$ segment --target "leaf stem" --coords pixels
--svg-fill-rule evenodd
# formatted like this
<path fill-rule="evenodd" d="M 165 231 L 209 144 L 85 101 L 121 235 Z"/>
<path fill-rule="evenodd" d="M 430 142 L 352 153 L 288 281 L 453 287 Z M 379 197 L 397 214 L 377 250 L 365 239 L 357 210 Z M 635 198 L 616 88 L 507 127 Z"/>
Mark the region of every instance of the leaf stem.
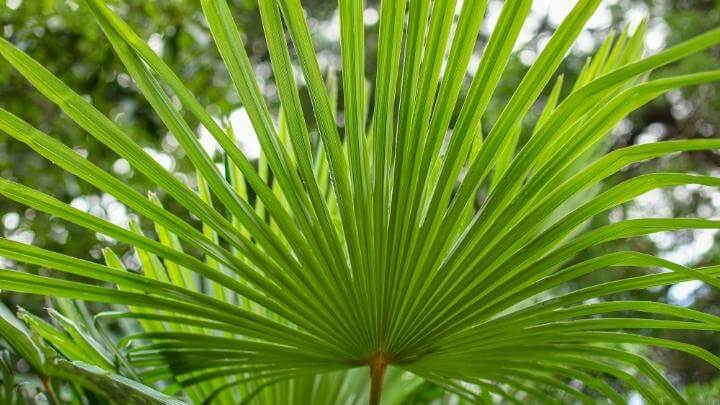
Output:
<path fill-rule="evenodd" d="M 42 379 L 41 377 L 42 384 L 46 392 L 48 401 L 51 405 L 58 405 L 61 403 L 60 402 L 52 386 L 52 381 L 51 383 L 50 377 L 43 377 Z"/>
<path fill-rule="evenodd" d="M 370 369 L 370 377 L 371 381 L 370 388 L 370 394 L 369 405 L 379 405 L 381 397 L 383 384 L 388 364 L 388 359 L 382 352 L 378 352 L 372 356 L 369 361 Z"/>

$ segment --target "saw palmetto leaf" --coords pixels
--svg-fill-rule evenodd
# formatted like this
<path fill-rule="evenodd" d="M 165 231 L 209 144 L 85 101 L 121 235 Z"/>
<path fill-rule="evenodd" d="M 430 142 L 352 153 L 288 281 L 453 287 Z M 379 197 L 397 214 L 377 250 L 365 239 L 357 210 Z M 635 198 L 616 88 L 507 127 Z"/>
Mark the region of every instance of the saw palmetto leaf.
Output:
<path fill-rule="evenodd" d="M 652 71 L 720 43 L 719 28 L 646 58 L 642 50 L 646 25 L 609 35 L 570 87 L 556 71 L 601 0 L 579 0 L 551 37 L 498 116 L 488 117 L 487 109 L 513 52 L 532 0 L 505 1 L 464 97 L 461 92 L 488 2 L 444 0 L 381 1 L 375 82 L 366 86 L 363 0 L 339 0 L 341 79 L 319 62 L 300 0 L 258 0 L 279 102 L 267 103 L 226 0 L 200 0 L 211 36 L 263 150 L 258 163 L 246 158 L 232 130 L 210 115 L 171 67 L 102 0 L 84 1 L 140 92 L 184 151 L 197 179 L 189 185 L 164 168 L 113 121 L 9 41 L 0 38 L 0 56 L 82 129 L 122 158 L 155 186 L 146 197 L 53 137 L 0 107 L 0 130 L 103 193 L 113 195 L 138 217 L 125 228 L 77 209 L 47 194 L 0 178 L 0 195 L 133 247 L 143 273 L 129 271 L 111 249 L 104 250 L 104 265 L 0 238 L 0 257 L 53 271 L 48 275 L 0 269 L 0 289 L 55 297 L 58 308 L 49 310 L 53 323 L 21 310 L 22 322 L 4 310 L 0 330 L 7 343 L 42 375 L 64 379 L 111 398 L 126 389 L 138 403 L 173 403 L 171 396 L 195 403 L 406 403 L 419 388 L 432 385 L 463 402 L 554 402 L 554 397 L 590 403 L 600 397 L 619 404 L 632 389 L 652 403 L 685 401 L 656 365 L 629 347 L 661 347 L 691 354 L 718 368 L 720 357 L 691 344 L 646 336 L 641 329 L 720 330 L 719 317 L 663 303 L 612 300 L 618 293 L 693 280 L 720 288 L 719 267 L 691 268 L 639 252 L 616 252 L 578 262 L 572 260 L 585 249 L 612 241 L 680 229 L 720 229 L 720 221 L 700 218 L 656 218 L 627 220 L 592 229 L 589 220 L 654 189 L 692 185 L 720 187 L 719 178 L 700 174 L 650 173 L 604 188 L 603 182 L 629 165 L 678 153 L 720 149 L 720 139 L 678 140 L 607 150 L 613 128 L 628 114 L 668 91 L 720 80 L 720 70 L 656 79 Z M 567 291 L 560 287 L 586 275 L 616 267 L 644 268 L 648 274 Z M 205 151 L 190 124 L 199 122 L 223 149 L 222 162 Z M 79 309 L 82 301 L 104 302 L 114 308 L 93 316 Z M 532 106 L 546 102 L 530 133 L 525 133 Z M 107 322 L 125 324 L 120 340 L 107 335 Z M 310 112 L 302 102 L 301 89 L 308 92 Z M 343 125 L 338 126 L 338 105 L 342 105 Z M 164 209 L 165 198 L 180 209 Z"/>

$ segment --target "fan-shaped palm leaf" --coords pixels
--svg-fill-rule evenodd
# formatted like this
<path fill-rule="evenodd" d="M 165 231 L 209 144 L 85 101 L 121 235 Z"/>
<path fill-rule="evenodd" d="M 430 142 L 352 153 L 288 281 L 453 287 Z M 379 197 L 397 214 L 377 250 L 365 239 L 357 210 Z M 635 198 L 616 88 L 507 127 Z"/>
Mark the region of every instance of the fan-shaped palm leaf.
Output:
<path fill-rule="evenodd" d="M 718 331 L 720 324 L 715 316 L 663 303 L 592 300 L 627 291 L 697 279 L 718 288 L 720 267 L 690 268 L 637 252 L 617 252 L 569 265 L 578 252 L 599 244 L 667 230 L 720 228 L 720 221 L 695 218 L 629 219 L 591 230 L 584 226 L 591 218 L 653 189 L 691 184 L 717 188 L 719 178 L 678 173 L 650 173 L 600 191 L 601 182 L 631 164 L 676 153 L 720 148 L 720 139 L 686 140 L 633 146 L 608 152 L 605 142 L 614 126 L 631 112 L 669 90 L 720 80 L 720 70 L 656 79 L 651 71 L 720 43 L 719 29 L 648 57 L 643 56 L 645 24 L 617 36 L 610 34 L 567 95 L 558 76 L 532 132 L 523 135 L 522 122 L 554 77 L 566 54 L 601 1 L 579 0 L 533 63 L 498 117 L 485 116 L 531 5 L 531 0 L 506 0 L 464 99 L 461 91 L 488 1 L 422 0 L 381 2 L 376 76 L 373 86 L 366 88 L 362 0 L 340 0 L 343 127 L 336 125 L 337 90 L 319 64 L 300 0 L 258 0 L 281 110 L 274 117 L 255 79 L 253 68 L 225 0 L 200 0 L 209 29 L 263 150 L 257 165 L 245 157 L 232 132 L 213 119 L 179 77 L 103 0 L 84 1 L 142 93 L 197 170 L 196 182 L 189 186 L 159 164 L 114 122 L 7 40 L 0 40 L 0 55 L 80 127 L 157 185 L 148 199 L 56 139 L 0 108 L 0 129 L 75 176 L 118 199 L 140 218 L 126 229 L 4 178 L 0 182 L 2 196 L 133 246 L 142 264 L 142 275 L 127 271 L 115 253 L 106 249 L 104 265 L 0 238 L 0 257 L 83 277 L 86 283 L 10 270 L 0 270 L 0 289 L 121 305 L 124 310 L 98 314 L 93 323 L 67 309 L 52 313 L 58 328 L 25 312 L 21 315 L 39 342 L 49 343 L 63 358 L 105 369 L 110 388 L 142 383 L 197 402 L 328 403 L 379 402 L 388 365 L 413 373 L 411 380 L 393 367 L 389 373 L 385 401 L 402 401 L 424 380 L 471 402 L 550 400 L 555 394 L 590 403 L 597 396 L 623 402 L 612 377 L 654 402 L 684 400 L 652 363 L 623 345 L 659 346 L 689 353 L 719 367 L 720 358 L 693 345 L 640 335 L 635 330 L 656 328 Z M 44 356 L 19 320 L 0 323 L 4 337 L 42 374 L 51 375 Z M 564 293 L 556 288 L 583 276 L 617 266 L 664 270 Z M 198 121 L 223 148 L 223 166 L 204 150 L 190 124 Z M 135 319 L 139 327 L 116 343 L 100 327 L 106 320 Z M 315 122 L 306 121 L 292 58 L 299 64 Z M 133 389 L 148 402 L 172 401 L 157 391 Z M 184 210 L 172 213 L 161 206 L 161 199 L 174 199 Z M 494 123 L 483 137 L 482 119 Z M 367 367 L 370 373 L 345 370 Z M 150 224 L 156 237 L 145 235 Z"/>

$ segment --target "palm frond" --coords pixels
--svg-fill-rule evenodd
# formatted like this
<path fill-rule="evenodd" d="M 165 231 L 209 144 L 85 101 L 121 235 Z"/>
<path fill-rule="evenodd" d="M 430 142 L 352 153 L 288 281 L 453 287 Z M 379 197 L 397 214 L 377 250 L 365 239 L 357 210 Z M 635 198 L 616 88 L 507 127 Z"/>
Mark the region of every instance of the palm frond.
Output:
<path fill-rule="evenodd" d="M 22 322 L 3 308 L 0 334 L 42 376 L 67 380 L 110 398 L 119 395 L 139 403 L 177 403 L 176 397 L 199 403 L 405 403 L 419 387 L 431 384 L 466 402 L 553 402 L 554 395 L 590 403 L 598 396 L 621 404 L 625 390 L 635 390 L 651 402 L 685 401 L 654 363 L 626 347 L 655 346 L 689 353 L 720 369 L 719 357 L 691 344 L 646 336 L 638 330 L 663 329 L 719 331 L 719 317 L 668 304 L 610 299 L 619 293 L 694 280 L 720 288 L 720 267 L 691 268 L 639 252 L 615 252 L 576 263 L 578 253 L 610 241 L 685 229 L 720 229 L 720 220 L 693 218 L 627 219 L 598 228 L 587 227 L 589 220 L 654 189 L 690 185 L 720 187 L 720 178 L 696 174 L 652 172 L 606 188 L 603 182 L 629 165 L 678 153 L 720 149 L 718 139 L 678 140 L 607 150 L 613 128 L 630 113 L 671 90 L 720 80 L 720 70 L 654 79 L 653 70 L 720 44 L 720 28 L 648 57 L 642 56 L 646 24 L 608 36 L 565 95 L 566 80 L 556 71 L 601 0 L 579 0 L 545 46 L 497 117 L 488 117 L 488 107 L 511 57 L 532 0 L 506 1 L 463 98 L 462 89 L 489 1 L 423 0 L 381 2 L 375 84 L 366 87 L 363 1 L 340 0 L 341 83 L 320 65 L 300 0 L 258 0 L 280 105 L 267 103 L 228 4 L 223 0 L 201 0 L 202 10 L 220 56 L 263 149 L 258 163 L 245 156 L 232 130 L 210 115 L 171 67 L 102 0 L 84 1 L 143 96 L 181 146 L 197 177 L 190 186 L 160 165 L 119 126 L 36 61 L 5 39 L 0 39 L 0 56 L 81 128 L 119 156 L 157 187 L 146 197 L 53 137 L 0 108 L 0 129 L 66 171 L 126 205 L 137 217 L 124 228 L 8 179 L 0 179 L 0 195 L 134 247 L 143 274 L 128 271 L 113 250 L 104 250 L 105 265 L 0 238 L 0 257 L 53 270 L 49 276 L 9 269 L 0 270 L 0 289 L 56 297 L 58 305 L 49 311 L 53 324 L 21 310 Z M 666 270 L 563 292 L 558 288 L 589 274 L 617 267 Z M 199 122 L 223 148 L 222 163 L 204 150 L 190 123 Z M 90 318 L 76 309 L 81 301 L 105 302 L 113 309 Z M 294 65 L 300 66 L 314 120 L 306 119 Z M 541 99 L 546 103 L 529 134 L 523 124 Z M 124 335 L 116 341 L 104 332 L 107 321 L 124 325 Z M 344 126 L 336 124 L 338 103 L 343 106 Z M 175 200 L 180 210 L 164 209 L 165 200 Z M 481 121 L 491 126 L 484 137 Z"/>

